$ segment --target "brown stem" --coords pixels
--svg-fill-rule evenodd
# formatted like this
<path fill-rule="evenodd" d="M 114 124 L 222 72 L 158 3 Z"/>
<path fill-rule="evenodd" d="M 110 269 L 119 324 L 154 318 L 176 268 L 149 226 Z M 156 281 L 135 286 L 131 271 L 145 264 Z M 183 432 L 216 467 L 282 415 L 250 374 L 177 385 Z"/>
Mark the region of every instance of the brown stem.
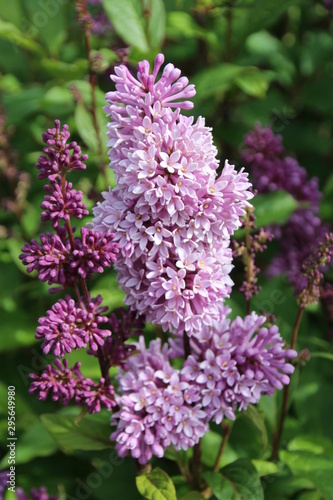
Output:
<path fill-rule="evenodd" d="M 271 456 L 269 460 L 273 460 L 277 459 L 278 455 L 279 448 L 283 432 L 285 420 L 287 414 L 290 385 L 286 385 L 284 389 L 283 399 L 281 413 L 279 423 L 278 430 L 273 439 L 273 447 Z M 292 334 L 291 347 L 293 350 L 296 344 L 298 332 L 304 308 L 300 306 L 298 312 Z"/>
<path fill-rule="evenodd" d="M 193 484 L 193 479 L 191 475 L 188 471 L 186 467 L 176 455 L 176 461 L 179 469 L 181 473 L 185 478 L 188 484 L 191 485 Z"/>
<path fill-rule="evenodd" d="M 250 284 L 252 280 L 253 267 L 253 263 L 250 252 L 251 245 L 250 236 L 250 229 L 249 218 L 246 223 L 245 234 L 246 255 L 245 257 L 246 263 L 245 267 L 246 277 L 246 281 Z M 250 315 L 251 305 L 251 299 L 249 296 L 246 300 L 246 315 Z M 250 217 L 249 213 L 246 217 Z"/>
<path fill-rule="evenodd" d="M 222 426 L 224 431 L 224 433 L 220 448 L 217 455 L 214 466 L 213 467 L 213 471 L 217 472 L 219 470 L 219 466 L 221 458 L 223 454 L 229 439 L 229 437 L 231 433 L 233 425 L 233 423 L 230 423 L 229 425 L 222 422 Z"/>
<path fill-rule="evenodd" d="M 202 462 L 201 459 L 201 440 L 199 440 L 199 441 L 193 448 L 192 474 L 193 474 L 192 484 L 195 489 L 200 489 L 201 485 Z"/>
<path fill-rule="evenodd" d="M 84 301 L 83 303 L 82 299 L 77 282 L 73 282 L 73 288 L 79 304 L 83 308 L 88 308 L 90 302 L 89 293 L 85 279 L 79 278 L 78 280 L 81 288 Z M 99 346 L 98 351 L 98 359 L 103 379 L 104 378 L 106 386 L 111 384 L 108 362 L 104 356 L 102 349 Z M 75 243 L 74 236 L 70 220 L 66 220 L 66 227 L 72 251 L 75 250 Z M 65 178 L 66 174 L 64 173 L 61 177 L 61 184 L 63 197 L 65 197 Z"/>
<path fill-rule="evenodd" d="M 185 358 L 186 360 L 191 353 L 190 342 L 189 338 L 186 332 L 184 330 L 183 337 L 183 344 L 184 348 Z"/>

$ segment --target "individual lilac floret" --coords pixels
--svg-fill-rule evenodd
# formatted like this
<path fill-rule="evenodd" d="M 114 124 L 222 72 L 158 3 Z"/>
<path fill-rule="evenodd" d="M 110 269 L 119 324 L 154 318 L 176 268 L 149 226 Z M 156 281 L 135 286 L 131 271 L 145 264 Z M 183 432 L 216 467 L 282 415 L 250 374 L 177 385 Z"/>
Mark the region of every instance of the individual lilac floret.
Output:
<path fill-rule="evenodd" d="M 181 335 L 184 330 L 190 335 L 198 335 L 203 324 L 210 325 L 213 319 L 219 319 L 224 300 L 229 295 L 233 283 L 229 276 L 232 266 L 232 253 L 230 247 L 230 236 L 241 224 L 240 219 L 252 195 L 248 190 L 250 186 L 245 171 L 238 172 L 227 162 L 217 178 L 218 162 L 211 132 L 201 117 L 194 124 L 194 118 L 180 115 L 180 108 L 189 109 L 190 103 L 181 101 L 193 96 L 195 91 L 186 78 L 180 78 L 180 71 L 169 64 L 164 69 L 160 80 L 155 79 L 165 58 L 161 54 L 156 57 L 152 75 L 149 75 L 148 61 L 138 63 L 138 81 L 134 78 L 124 66 L 115 69 L 116 91 L 107 94 L 108 105 L 106 109 L 111 118 L 109 128 L 110 164 L 115 173 L 117 187 L 103 194 L 105 200 L 95 208 L 94 228 L 99 231 L 112 231 L 121 248 L 116 267 L 119 285 L 126 293 L 125 303 L 152 322 Z"/>
<path fill-rule="evenodd" d="M 48 364 L 41 375 L 30 374 L 30 377 L 33 381 L 29 390 L 29 393 L 37 392 L 37 398 L 40 400 L 46 400 L 46 399 L 50 393 L 53 401 L 61 401 L 64 406 L 69 404 L 69 403 L 75 396 L 76 387 L 78 383 L 83 377 L 80 371 L 81 362 L 77 362 L 72 368 L 68 369 L 68 360 L 64 359 L 62 362 L 56 358 L 54 361 L 55 367 Z"/>
<path fill-rule="evenodd" d="M 39 326 L 37 327 L 36 338 L 43 341 L 42 346 L 44 354 L 48 354 L 51 351 L 54 356 L 62 357 L 73 349 L 86 348 L 89 341 L 90 347 L 93 351 L 97 351 L 98 347 L 104 345 L 104 338 L 111 335 L 111 331 L 106 329 L 100 329 L 99 325 L 104 324 L 108 321 L 108 317 L 100 315 L 108 308 L 99 307 L 102 301 L 101 295 L 91 300 L 87 308 L 83 308 L 76 305 L 74 300 L 67 294 L 65 299 L 61 299 L 52 306 L 51 310 L 47 311 L 47 316 L 39 318 Z"/>
<path fill-rule="evenodd" d="M 55 119 L 55 128 L 47 130 L 42 136 L 44 142 L 47 146 L 43 149 L 46 156 L 42 155 L 38 160 L 36 167 L 40 172 L 37 177 L 40 179 L 47 178 L 53 180 L 62 173 L 73 170 L 83 170 L 87 167 L 83 162 L 87 160 L 88 156 L 86 155 L 81 155 L 81 148 L 74 142 L 67 144 L 70 134 L 68 131 L 68 125 L 65 124 L 60 130 L 60 121 Z"/>
<path fill-rule="evenodd" d="M 263 394 L 272 395 L 275 389 L 280 390 L 284 385 L 289 384 L 289 375 L 293 373 L 294 367 L 286 361 L 297 356 L 296 350 L 284 350 L 284 343 L 279 333 L 276 325 L 266 328 L 261 326 L 265 323 L 266 318 L 253 313 L 243 319 L 239 317 L 231 322 L 226 318 L 221 322 L 215 324 L 207 342 L 194 346 L 192 355 L 187 358 L 182 369 L 181 373 L 191 386 L 196 385 L 200 388 L 201 401 L 209 420 L 220 423 L 224 417 L 234 420 L 236 410 L 245 410 L 249 404 L 256 404 Z"/>
<path fill-rule="evenodd" d="M 121 370 L 118 375 L 120 396 L 116 396 L 116 402 L 121 409 L 112 415 L 112 423 L 117 426 L 110 439 L 116 440 L 116 449 L 121 457 L 125 456 L 129 453 L 141 464 L 145 464 L 152 456 L 163 457 L 165 448 L 172 445 L 177 449 L 187 449 L 193 446 L 208 430 L 205 413 L 196 402 L 199 400 L 198 387 L 192 387 L 182 380 L 178 370 L 174 369 L 170 364 L 167 349 L 161 349 L 161 343 L 160 339 L 151 342 L 149 348 L 145 348 L 143 336 L 137 346 L 140 353 L 129 358 L 125 364 L 125 371 Z"/>
<path fill-rule="evenodd" d="M 72 188 L 72 183 L 65 181 L 62 186 L 60 180 L 55 180 L 49 185 L 45 185 L 44 188 L 49 194 L 44 196 L 44 200 L 41 205 L 42 210 L 41 219 L 43 222 L 51 220 L 53 228 L 57 228 L 59 224 L 62 220 L 68 220 L 72 217 L 80 219 L 84 216 L 89 215 L 86 205 L 82 203 L 83 193 Z"/>
<path fill-rule="evenodd" d="M 275 136 L 272 130 L 268 125 L 262 128 L 257 123 L 253 130 L 248 133 L 245 137 L 242 158 L 251 168 L 251 172 L 255 181 L 255 187 L 261 192 L 275 191 L 281 189 L 287 191 L 298 201 L 306 201 L 311 203 L 313 207 L 317 207 L 321 196 L 318 186 L 318 178 L 307 179 L 307 173 L 305 169 L 298 164 L 297 160 L 291 157 L 286 155 L 282 142 L 282 137 L 279 135 Z"/>

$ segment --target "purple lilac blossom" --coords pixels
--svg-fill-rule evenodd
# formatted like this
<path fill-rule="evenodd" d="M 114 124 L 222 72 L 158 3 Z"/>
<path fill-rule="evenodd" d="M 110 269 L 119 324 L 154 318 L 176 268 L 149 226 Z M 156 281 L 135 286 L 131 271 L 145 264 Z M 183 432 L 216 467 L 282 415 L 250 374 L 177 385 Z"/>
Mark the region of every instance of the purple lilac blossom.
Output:
<path fill-rule="evenodd" d="M 116 396 L 116 401 L 120 409 L 112 417 L 112 423 L 117 426 L 110 438 L 117 440 L 116 448 L 120 456 L 125 456 L 128 452 L 142 464 L 146 463 L 154 454 L 159 457 L 163 456 L 165 448 L 172 444 L 176 449 L 187 449 L 197 442 L 208 429 L 209 420 L 220 423 L 224 417 L 235 420 L 235 411 L 245 410 L 249 404 L 256 404 L 264 393 L 272 395 L 275 389 L 280 390 L 284 385 L 289 384 L 289 375 L 293 373 L 294 367 L 286 361 L 293 358 L 298 354 L 293 350 L 284 350 L 284 343 L 278 331 L 277 326 L 263 327 L 266 318 L 253 313 L 243 319 L 239 317 L 232 321 L 225 317 L 210 328 L 204 327 L 201 333 L 201 343 L 194 338 L 190 340 L 192 354 L 186 359 L 181 371 L 172 367 L 170 361 L 173 357 L 184 356 L 183 346 L 178 338 L 162 347 L 159 339 L 151 342 L 147 349 L 142 336 L 137 346 L 139 353 L 130 357 L 124 364 L 124 369 L 118 373 L 120 395 Z"/>
<path fill-rule="evenodd" d="M 125 370 L 120 370 L 118 375 L 120 396 L 116 395 L 116 402 L 121 409 L 112 415 L 112 424 L 118 426 L 111 436 L 111 440 L 116 440 L 116 449 L 120 457 L 126 456 L 128 452 L 142 464 L 150 460 L 152 456 L 163 457 L 165 448 L 172 445 L 177 449 L 187 449 L 197 443 L 208 430 L 205 411 L 196 402 L 200 399 L 198 387 L 182 380 L 181 373 L 170 365 L 167 344 L 162 349 L 160 339 L 152 341 L 146 350 L 144 343 L 144 338 L 140 337 L 137 347 L 141 352 L 128 358 L 125 364 Z"/>
<path fill-rule="evenodd" d="M 242 170 L 238 173 L 227 161 L 221 175 L 217 177 L 218 162 L 211 132 L 201 117 L 196 121 L 181 114 L 180 109 L 192 109 L 193 103 L 188 100 L 194 96 L 195 90 L 186 77 L 180 77 L 181 72 L 171 64 L 166 65 L 158 81 L 156 77 L 164 61 L 164 56 L 160 54 L 156 57 L 152 75 L 149 72 L 149 62 L 143 61 L 138 64 L 138 80 L 133 77 L 125 66 L 116 67 L 113 77 L 117 90 L 106 94 L 108 105 L 106 109 L 111 119 L 108 127 L 110 164 L 115 173 L 117 187 L 102 194 L 105 200 L 95 208 L 93 226 L 97 231 L 115 232 L 115 241 L 119 242 L 121 249 L 116 266 L 120 287 L 126 292 L 125 303 L 152 322 L 181 335 L 185 329 L 189 336 L 198 335 L 203 325 L 210 325 L 214 319 L 220 319 L 224 299 L 230 294 L 233 283 L 229 276 L 232 266 L 232 252 L 230 248 L 230 236 L 240 225 L 240 219 L 251 196 L 247 174 Z"/>
<path fill-rule="evenodd" d="M 242 158 L 251 169 L 251 173 L 254 179 L 255 188 L 261 193 L 282 189 L 288 192 L 298 201 L 305 201 L 310 203 L 313 208 L 318 208 L 318 203 L 322 196 L 318 187 L 318 179 L 314 177 L 308 180 L 306 170 L 298 164 L 297 160 L 287 155 L 282 144 L 282 137 L 279 135 L 276 136 L 268 125 L 262 128 L 257 123 L 253 130 L 248 133 L 245 137 Z"/>

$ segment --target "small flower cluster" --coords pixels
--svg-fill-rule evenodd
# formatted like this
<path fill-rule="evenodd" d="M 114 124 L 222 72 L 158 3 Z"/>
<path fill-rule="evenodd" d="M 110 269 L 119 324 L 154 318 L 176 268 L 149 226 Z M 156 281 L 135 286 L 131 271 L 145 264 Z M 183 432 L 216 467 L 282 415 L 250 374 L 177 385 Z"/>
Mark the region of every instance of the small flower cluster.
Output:
<path fill-rule="evenodd" d="M 90 413 L 99 412 L 102 404 L 108 409 L 115 405 L 114 398 L 114 390 L 110 383 L 108 372 L 109 366 L 103 356 L 102 348 L 106 338 L 111 337 L 111 330 L 104 328 L 109 319 L 103 315 L 108 308 L 101 307 L 102 297 L 91 298 L 86 287 L 85 279 L 91 278 L 94 273 L 101 273 L 115 262 L 119 246 L 113 240 L 113 234 L 104 234 L 88 228 L 82 228 L 80 237 L 75 236 L 70 222 L 73 217 L 80 219 L 89 213 L 82 201 L 83 195 L 81 191 L 76 191 L 66 180 L 66 174 L 73 170 L 84 170 L 87 155 L 81 155 L 81 149 L 75 142 L 67 143 L 70 135 L 66 124 L 60 129 L 60 122 L 56 119 L 55 128 L 47 130 L 43 137 L 46 147 L 36 166 L 40 170 L 39 179 L 48 179 L 49 183 L 45 188 L 47 193 L 41 206 L 42 210 L 41 221 L 51 221 L 53 230 L 40 235 L 40 243 L 34 240 L 23 247 L 20 258 L 27 267 L 28 272 L 37 271 L 39 280 L 47 282 L 50 286 L 56 283 L 60 288 L 51 288 L 52 293 L 72 286 L 76 295 L 76 302 L 69 294 L 56 302 L 39 321 L 35 337 L 41 341 L 44 354 L 50 353 L 57 358 L 62 358 L 74 349 L 89 348 L 88 352 L 98 354 L 103 375 L 98 384 L 82 376 L 78 363 L 69 370 L 67 360 L 54 359 L 54 366 L 48 365 L 41 375 L 31 374 L 33 381 L 29 392 L 37 392 L 38 398 L 44 400 L 50 394 L 54 401 L 61 401 L 64 405 L 73 400 L 79 405 L 86 405 Z"/>
<path fill-rule="evenodd" d="M 298 354 L 293 350 L 284 350 L 284 344 L 276 326 L 268 328 L 262 327 L 267 318 L 253 313 L 243 319 L 238 318 L 231 322 L 225 317 L 211 328 L 204 328 L 200 344 L 194 337 L 190 340 L 192 353 L 186 360 L 181 370 L 175 369 L 170 363 L 170 358 L 185 354 L 178 338 L 162 347 L 159 339 L 151 342 L 147 350 L 142 336 L 137 347 L 139 353 L 130 357 L 119 374 L 119 390 L 122 395 L 115 398 L 120 409 L 112 416 L 112 423 L 117 426 L 110 438 L 117 440 L 116 448 L 120 456 L 124 456 L 129 452 L 143 465 L 154 455 L 161 457 L 166 447 L 172 445 L 177 449 L 186 449 L 195 444 L 207 432 L 209 421 L 220 423 L 224 417 L 235 420 L 235 411 L 245 410 L 250 403 L 257 403 L 263 394 L 273 394 L 274 389 L 280 389 L 289 382 L 289 375 L 294 372 L 294 367 L 286 361 L 293 358 Z"/>
<path fill-rule="evenodd" d="M 302 269 L 302 274 L 306 282 L 306 286 L 302 289 L 297 298 L 299 303 L 302 308 L 306 308 L 311 304 L 317 304 L 320 297 L 320 286 L 323 280 L 323 271 L 327 265 L 331 263 L 333 252 L 333 233 L 325 234 L 325 237 L 313 254 L 308 257 L 303 264 Z"/>
<path fill-rule="evenodd" d="M 266 126 L 262 128 L 258 124 L 245 137 L 242 158 L 250 166 L 254 181 L 255 187 L 262 193 L 281 189 L 287 191 L 299 202 L 307 202 L 309 207 L 299 208 L 293 213 L 284 227 L 275 229 L 275 233 L 281 240 L 281 251 L 272 262 L 268 275 L 273 276 L 286 272 L 289 280 L 297 294 L 307 285 L 301 270 L 304 260 L 316 249 L 328 231 L 328 227 L 324 225 L 318 216 L 319 204 L 322 195 L 318 187 L 318 178 L 307 179 L 307 173 L 294 158 L 287 156 L 282 143 L 282 137 L 274 134 L 270 127 Z"/>
<path fill-rule="evenodd" d="M 110 163 L 115 173 L 117 187 L 103 194 L 105 200 L 95 208 L 94 228 L 98 231 L 115 233 L 115 241 L 119 242 L 121 249 L 116 266 L 119 284 L 126 293 L 125 303 L 140 314 L 145 315 L 147 320 L 177 334 L 199 335 L 203 325 L 211 325 L 214 319 L 219 319 L 224 300 L 229 294 L 233 283 L 229 276 L 232 266 L 232 252 L 230 246 L 230 237 L 241 224 L 240 219 L 251 196 L 246 172 L 237 172 L 227 161 L 220 176 L 216 178 L 218 163 L 210 129 L 205 126 L 204 119 L 200 117 L 197 121 L 180 113 L 180 109 L 192 109 L 193 103 L 188 100 L 195 94 L 194 86 L 171 64 L 166 65 L 158 81 L 156 77 L 164 61 L 164 55 L 158 54 L 151 75 L 147 60 L 138 63 L 138 79 L 134 78 L 125 66 L 116 67 L 114 77 L 116 90 L 107 94 L 108 105 L 106 109 L 112 121 L 109 126 Z"/>
<path fill-rule="evenodd" d="M 245 241 L 239 242 L 233 239 L 233 244 L 234 248 L 233 255 L 236 258 L 241 258 L 244 265 L 246 278 L 240 287 L 240 291 L 244 294 L 245 298 L 248 303 L 253 295 L 257 295 L 261 287 L 257 283 L 257 275 L 261 270 L 256 266 L 255 261 L 256 254 L 264 251 L 267 247 L 266 243 L 272 240 L 274 236 L 269 230 L 262 228 L 258 231 L 253 233 L 257 229 L 255 223 L 255 216 L 252 209 L 247 209 L 247 212 L 243 219 L 243 223 L 246 233 Z M 249 233 L 252 231 L 253 234 Z"/>

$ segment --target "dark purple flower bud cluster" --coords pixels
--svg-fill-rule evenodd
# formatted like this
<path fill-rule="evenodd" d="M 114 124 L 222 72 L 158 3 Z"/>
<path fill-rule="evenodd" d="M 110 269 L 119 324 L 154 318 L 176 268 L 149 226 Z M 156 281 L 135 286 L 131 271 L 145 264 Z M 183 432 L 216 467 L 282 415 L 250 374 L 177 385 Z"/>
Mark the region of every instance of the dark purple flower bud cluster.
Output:
<path fill-rule="evenodd" d="M 60 220 L 70 220 L 71 216 L 79 219 L 90 214 L 86 207 L 82 202 L 83 193 L 72 188 L 72 183 L 64 182 L 62 186 L 60 179 L 56 180 L 51 182 L 51 185 L 45 185 L 44 188 L 49 194 L 44 197 L 44 200 L 41 205 L 42 210 L 41 219 L 44 222 L 50 220 L 54 228 L 57 228 Z"/>
<path fill-rule="evenodd" d="M 274 389 L 280 389 L 289 382 L 289 376 L 295 369 L 287 360 L 296 357 L 297 353 L 293 350 L 285 350 L 283 341 L 276 325 L 269 328 L 262 327 L 267 318 L 253 313 L 243 319 L 238 318 L 231 322 L 225 317 L 222 322 L 216 322 L 212 328 L 204 327 L 200 344 L 193 336 L 190 341 L 192 354 L 187 358 L 181 370 L 174 368 L 169 362 L 173 357 L 184 356 L 181 340 L 177 339 L 162 347 L 159 339 L 151 342 L 147 349 L 142 336 L 137 346 L 139 353 L 128 358 L 119 374 L 119 389 L 122 395 L 115 398 L 120 410 L 113 415 L 112 421 L 117 427 L 111 438 L 117 441 L 116 448 L 120 456 L 125 456 L 128 452 L 142 464 L 146 463 L 153 455 L 159 457 L 163 456 L 165 448 L 172 445 L 177 449 L 187 449 L 195 444 L 207 432 L 209 421 L 220 423 L 224 417 L 235 420 L 235 411 L 246 409 L 250 403 L 257 403 L 263 394 L 273 394 Z"/>
<path fill-rule="evenodd" d="M 284 190 L 288 192 L 299 202 L 307 202 L 309 207 L 297 209 L 291 216 L 286 225 L 281 228 L 275 228 L 275 234 L 281 239 L 281 251 L 273 260 L 268 272 L 268 276 L 275 276 L 285 272 L 296 293 L 306 287 L 306 281 L 301 271 L 304 261 L 317 247 L 329 229 L 327 225 L 323 224 L 318 215 L 319 203 L 322 195 L 318 187 L 318 178 L 308 179 L 306 170 L 298 164 L 297 160 L 287 155 L 282 144 L 282 139 L 281 135 L 276 136 L 268 125 L 262 128 L 258 124 L 245 137 L 242 158 L 250 166 L 254 181 L 254 185 L 260 193 L 278 190 Z"/>
<path fill-rule="evenodd" d="M 118 245 L 114 242 L 112 233 L 104 233 L 86 228 L 81 228 L 81 238 L 77 237 L 73 238 L 74 245 L 73 249 L 69 238 L 66 233 L 65 228 L 57 228 L 57 233 L 46 232 L 40 235 L 41 244 L 34 240 L 24 245 L 20 258 L 27 267 L 27 272 L 37 271 L 40 280 L 46 282 L 50 285 L 59 284 L 64 288 L 71 286 L 78 278 L 90 279 L 94 273 L 102 273 L 104 269 L 111 266 L 116 260 L 116 255 L 118 251 Z"/>
<path fill-rule="evenodd" d="M 49 289 L 53 292 L 73 287 L 76 297 L 76 301 L 68 295 L 54 304 L 44 317 L 40 318 L 35 338 L 42 340 L 42 347 L 44 354 L 51 354 L 57 358 L 62 358 L 73 350 L 83 348 L 96 355 L 100 364 L 102 377 L 98 383 L 83 377 L 80 371 L 80 363 L 69 369 L 67 360 L 54 359 L 54 366 L 48 365 L 41 375 L 31 374 L 33 381 L 30 392 L 37 392 L 38 398 L 43 400 L 50 394 L 54 401 L 61 401 L 64 405 L 73 400 L 79 405 L 85 405 L 91 413 L 99 411 L 102 405 L 109 409 L 115 405 L 113 388 L 110 382 L 109 372 L 110 364 L 103 354 L 102 349 L 106 338 L 111 337 L 111 330 L 107 328 L 108 318 L 102 314 L 108 309 L 101 306 L 102 297 L 91 298 L 84 280 L 92 278 L 93 273 L 101 273 L 115 262 L 119 245 L 113 241 L 113 234 L 109 232 L 105 234 L 85 227 L 80 229 L 80 237 L 74 236 L 75 230 L 70 223 L 72 218 L 81 218 L 89 213 L 82 201 L 83 193 L 72 188 L 72 184 L 66 181 L 66 174 L 72 170 L 85 168 L 83 161 L 87 159 L 87 155 L 81 155 L 80 147 L 74 142 L 67 144 L 69 134 L 67 124 L 60 128 L 60 122 L 56 120 L 54 129 L 49 129 L 42 137 L 47 146 L 43 149 L 47 156 L 41 156 L 36 166 L 41 172 L 38 177 L 42 179 L 47 178 L 50 183 L 44 187 L 47 193 L 41 206 L 43 211 L 41 217 L 42 221 L 51 221 L 54 232 L 47 232 L 40 235 L 40 243 L 34 240 L 24 246 L 20 258 L 27 267 L 28 272 L 37 271 L 40 280 L 46 282 L 51 286 L 57 284 L 61 287 Z"/>
<path fill-rule="evenodd" d="M 77 405 L 85 405 L 90 413 L 100 412 L 102 403 L 109 411 L 115 405 L 114 396 L 114 389 L 112 385 L 105 385 L 105 379 L 101 378 L 97 384 L 90 379 L 83 376 L 80 370 L 81 364 L 79 361 L 71 368 L 68 367 L 68 362 L 65 358 L 62 362 L 57 358 L 54 362 L 54 366 L 48 364 L 41 375 L 31 374 L 30 376 L 33 381 L 29 390 L 30 394 L 36 392 L 38 400 L 45 400 L 49 395 L 55 401 L 61 401 L 64 406 L 69 404 L 73 399 Z"/>
<path fill-rule="evenodd" d="M 68 171 L 77 170 L 83 170 L 87 167 L 84 163 L 88 158 L 88 154 L 81 155 L 81 149 L 76 142 L 66 143 L 70 136 L 68 129 L 68 125 L 65 124 L 60 131 L 60 121 L 55 119 L 55 128 L 47 130 L 42 136 L 44 143 L 48 146 L 43 149 L 46 156 L 40 156 L 35 168 L 41 170 L 37 177 L 42 180 L 46 178 L 51 181 L 55 180 L 57 176 Z"/>
<path fill-rule="evenodd" d="M 52 306 L 51 310 L 47 311 L 47 316 L 39 319 L 39 327 L 37 327 L 36 339 L 43 340 L 42 347 L 44 354 L 48 354 L 51 351 L 54 356 L 63 357 L 66 353 L 70 353 L 72 349 L 86 348 L 89 342 L 90 347 L 93 351 L 97 351 L 98 347 L 103 345 L 105 337 L 111 336 L 111 331 L 106 329 L 100 329 L 99 325 L 107 322 L 109 318 L 100 315 L 108 309 L 99 305 L 102 301 L 101 295 L 91 301 L 87 306 L 83 307 L 78 306 L 70 296 L 66 295 L 65 299 L 61 299 Z"/>

